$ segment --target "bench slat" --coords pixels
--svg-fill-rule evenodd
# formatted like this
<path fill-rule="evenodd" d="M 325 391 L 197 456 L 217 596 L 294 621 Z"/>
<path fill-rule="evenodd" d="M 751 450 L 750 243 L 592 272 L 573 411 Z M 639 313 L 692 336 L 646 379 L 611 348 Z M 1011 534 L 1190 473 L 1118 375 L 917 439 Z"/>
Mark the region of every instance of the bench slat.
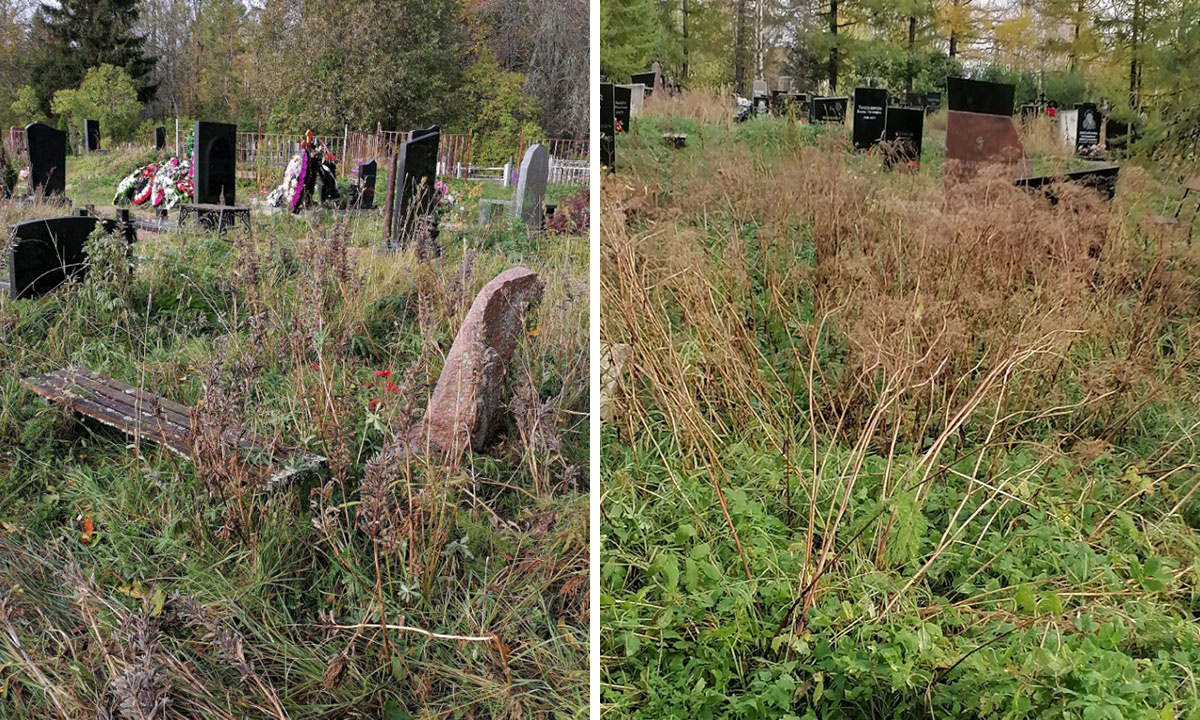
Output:
<path fill-rule="evenodd" d="M 74 411 L 131 435 L 154 442 L 190 459 L 195 435 L 191 408 L 82 367 L 70 367 L 21 381 L 25 387 L 51 402 L 61 404 Z M 269 444 L 248 431 L 237 432 L 229 430 L 222 432 L 222 442 L 247 454 L 250 462 L 261 467 L 268 473 L 268 490 L 288 480 L 297 473 L 322 465 L 326 459 L 299 451 L 271 452 Z"/>

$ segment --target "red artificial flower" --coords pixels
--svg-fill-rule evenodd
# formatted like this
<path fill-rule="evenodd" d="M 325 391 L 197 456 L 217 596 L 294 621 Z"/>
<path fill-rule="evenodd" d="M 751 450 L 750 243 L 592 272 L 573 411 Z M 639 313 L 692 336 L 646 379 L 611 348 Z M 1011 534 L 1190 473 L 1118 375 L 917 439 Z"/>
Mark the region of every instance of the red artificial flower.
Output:
<path fill-rule="evenodd" d="M 369 409 L 373 411 L 377 409 L 380 402 L 378 398 L 370 398 L 368 405 Z"/>
<path fill-rule="evenodd" d="M 379 378 L 391 378 L 391 371 L 374 371 L 374 377 Z"/>
<path fill-rule="evenodd" d="M 1056 117 L 1057 113 L 1057 109 L 1054 107 L 1047 107 L 1047 115 L 1050 117 Z"/>
<path fill-rule="evenodd" d="M 920 167 L 919 166 L 919 162 L 915 160 L 913 160 L 908 163 L 910 167 L 915 169 Z"/>
<path fill-rule="evenodd" d="M 389 392 L 398 393 L 401 391 L 400 386 L 396 383 L 392 381 L 388 381 L 386 385 L 386 391 Z"/>
<path fill-rule="evenodd" d="M 310 368 L 314 369 L 318 369 L 320 364 L 319 360 L 315 360 L 310 363 Z"/>

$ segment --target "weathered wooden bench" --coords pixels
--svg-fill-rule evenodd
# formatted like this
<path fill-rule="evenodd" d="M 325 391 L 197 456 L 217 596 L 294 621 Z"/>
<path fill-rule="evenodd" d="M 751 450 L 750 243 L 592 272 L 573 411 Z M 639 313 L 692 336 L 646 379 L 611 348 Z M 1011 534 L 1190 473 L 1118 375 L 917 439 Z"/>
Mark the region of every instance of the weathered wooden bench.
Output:
<path fill-rule="evenodd" d="M 188 459 L 192 458 L 195 438 L 194 427 L 195 419 L 191 408 L 102 375 L 83 367 L 72 367 L 22 380 L 22 385 L 45 399 L 131 435 L 163 446 Z M 299 475 L 318 470 L 325 462 L 325 458 L 300 451 L 271 451 L 269 443 L 248 432 L 235 433 L 229 430 L 221 437 L 229 447 L 238 451 L 246 461 L 263 472 L 265 478 L 264 489 L 269 491 L 289 483 Z"/>

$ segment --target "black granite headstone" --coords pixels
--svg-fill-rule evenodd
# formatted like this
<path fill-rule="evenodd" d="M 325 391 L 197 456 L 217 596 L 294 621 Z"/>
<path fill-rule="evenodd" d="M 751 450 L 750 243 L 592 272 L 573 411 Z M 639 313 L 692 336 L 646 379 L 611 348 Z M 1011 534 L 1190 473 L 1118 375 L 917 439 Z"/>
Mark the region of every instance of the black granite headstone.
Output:
<path fill-rule="evenodd" d="M 890 166 L 896 163 L 905 163 L 920 162 L 922 150 L 924 111 L 920 108 L 889 107 L 886 112 L 886 125 L 883 139 L 890 145 L 885 155 L 885 163 Z"/>
<path fill-rule="evenodd" d="M 808 93 L 798 92 L 792 95 L 791 102 L 796 107 L 796 114 L 802 117 L 808 117 L 810 112 L 811 105 L 810 101 L 810 97 Z"/>
<path fill-rule="evenodd" d="M 1015 85 L 950 77 L 946 79 L 949 110 L 960 111 L 992 115 L 1013 116 Z"/>
<path fill-rule="evenodd" d="M 358 165 L 354 199 L 354 207 L 361 209 L 370 209 L 374 207 L 374 199 L 377 171 L 377 164 L 375 160 Z"/>
<path fill-rule="evenodd" d="M 84 124 L 85 144 L 88 152 L 97 152 L 100 148 L 100 126 L 98 121 L 89 119 L 85 119 Z"/>
<path fill-rule="evenodd" d="M 31 196 L 43 196 L 62 195 L 65 191 L 65 170 L 67 139 L 67 133 L 41 123 L 34 123 L 26 126 L 25 131 L 26 150 L 30 169 L 29 178 L 29 192 Z"/>
<path fill-rule="evenodd" d="M 615 132 L 620 133 L 625 133 L 629 131 L 631 115 L 632 90 L 630 87 L 614 86 L 614 105 L 613 103 L 614 114 Z"/>
<path fill-rule="evenodd" d="M 856 150 L 865 150 L 878 143 L 884 133 L 886 119 L 885 115 L 888 93 L 886 89 L 878 88 L 856 88 L 854 94 L 853 144 Z"/>
<path fill-rule="evenodd" d="M 1040 111 L 1039 106 L 1033 103 L 1027 103 L 1020 106 L 1020 118 L 1022 122 L 1029 122 L 1035 119 L 1039 115 Z"/>
<path fill-rule="evenodd" d="M 655 89 L 658 78 L 657 73 L 651 72 L 645 73 L 636 73 L 631 75 L 631 84 L 643 84 L 646 88 L 645 97 L 650 97 Z"/>
<path fill-rule="evenodd" d="M 1077 154 L 1082 152 L 1086 149 L 1100 144 L 1102 119 L 1098 107 L 1095 103 L 1082 103 L 1076 105 L 1077 114 L 1076 137 L 1076 144 L 1075 149 Z"/>
<path fill-rule="evenodd" d="M 48 293 L 69 279 L 82 277 L 87 271 L 86 241 L 100 222 L 107 232 L 123 231 L 128 242 L 136 240 L 135 230 L 127 211 L 115 219 L 102 219 L 86 214 L 55 217 L 24 222 L 9 226 L 10 244 L 7 288 L 13 299 L 34 298 Z"/>
<path fill-rule="evenodd" d="M 161 126 L 155 128 L 154 141 L 156 151 L 162 151 L 166 146 L 166 128 Z"/>
<path fill-rule="evenodd" d="M 600 87 L 600 117 L 599 124 L 601 136 L 600 161 L 602 166 L 615 171 L 615 97 L 614 86 L 610 83 L 602 83 Z"/>
<path fill-rule="evenodd" d="M 811 102 L 810 115 L 810 123 L 833 123 L 844 124 L 849 101 L 848 97 L 814 97 Z"/>
<path fill-rule="evenodd" d="M 194 125 L 194 145 L 192 165 L 194 176 L 194 187 L 193 202 L 199 204 L 220 204 L 230 206 L 236 205 L 236 126 L 232 124 L 196 121 Z"/>
<path fill-rule="evenodd" d="M 934 91 L 936 92 L 929 92 L 924 94 L 924 109 L 926 114 L 933 114 L 940 110 L 942 106 L 942 98 L 941 93 Z"/>
<path fill-rule="evenodd" d="M 399 239 L 402 246 L 407 245 L 409 238 L 420 222 L 431 215 L 436 207 L 435 186 L 437 179 L 437 164 L 440 141 L 440 127 L 435 125 L 425 129 L 411 131 L 408 140 L 400 147 L 397 177 L 397 192 L 396 211 L 393 217 L 394 237 Z M 432 228 L 431 239 L 436 239 L 436 228 Z"/>

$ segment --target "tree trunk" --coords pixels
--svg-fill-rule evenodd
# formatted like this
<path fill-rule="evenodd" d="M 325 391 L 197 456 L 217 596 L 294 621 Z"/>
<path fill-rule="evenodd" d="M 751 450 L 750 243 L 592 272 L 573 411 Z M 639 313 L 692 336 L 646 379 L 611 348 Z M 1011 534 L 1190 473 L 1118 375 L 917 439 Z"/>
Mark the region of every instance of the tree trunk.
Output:
<path fill-rule="evenodd" d="M 1074 21 L 1073 36 L 1074 40 L 1070 52 L 1070 72 L 1075 73 L 1078 68 L 1078 49 L 1084 10 L 1084 0 L 1077 0 L 1075 22 Z"/>
<path fill-rule="evenodd" d="M 764 78 L 764 49 L 763 26 L 763 0 L 755 0 L 755 55 L 754 59 L 755 75 L 756 80 Z"/>
<path fill-rule="evenodd" d="M 916 29 L 917 25 L 915 16 L 909 16 L 908 39 L 908 53 L 906 85 L 906 89 L 909 93 L 913 90 L 915 66 L 915 49 Z"/>
<path fill-rule="evenodd" d="M 831 0 L 830 4 L 829 27 L 833 42 L 830 51 L 828 66 L 828 76 L 831 94 L 836 93 L 839 65 L 839 50 L 837 45 L 838 23 L 838 0 Z"/>
<path fill-rule="evenodd" d="M 681 0 L 682 28 L 682 82 L 686 83 L 689 75 L 689 47 L 688 24 L 688 0 Z"/>
<path fill-rule="evenodd" d="M 1129 79 L 1130 103 L 1131 109 L 1139 108 L 1140 92 L 1139 44 L 1141 0 L 1134 0 L 1131 24 L 1130 72 Z"/>
<path fill-rule="evenodd" d="M 745 9 L 746 0 L 736 0 L 735 46 L 734 51 L 735 92 L 739 95 L 745 97 L 745 44 L 746 24 Z"/>
<path fill-rule="evenodd" d="M 957 54 L 958 36 L 957 38 L 956 24 L 952 24 L 949 40 L 949 47 L 948 54 L 950 58 L 955 58 Z M 960 4 L 960 0 L 953 0 L 952 7 L 957 8 Z M 957 23 L 957 13 L 955 13 L 954 23 Z"/>

